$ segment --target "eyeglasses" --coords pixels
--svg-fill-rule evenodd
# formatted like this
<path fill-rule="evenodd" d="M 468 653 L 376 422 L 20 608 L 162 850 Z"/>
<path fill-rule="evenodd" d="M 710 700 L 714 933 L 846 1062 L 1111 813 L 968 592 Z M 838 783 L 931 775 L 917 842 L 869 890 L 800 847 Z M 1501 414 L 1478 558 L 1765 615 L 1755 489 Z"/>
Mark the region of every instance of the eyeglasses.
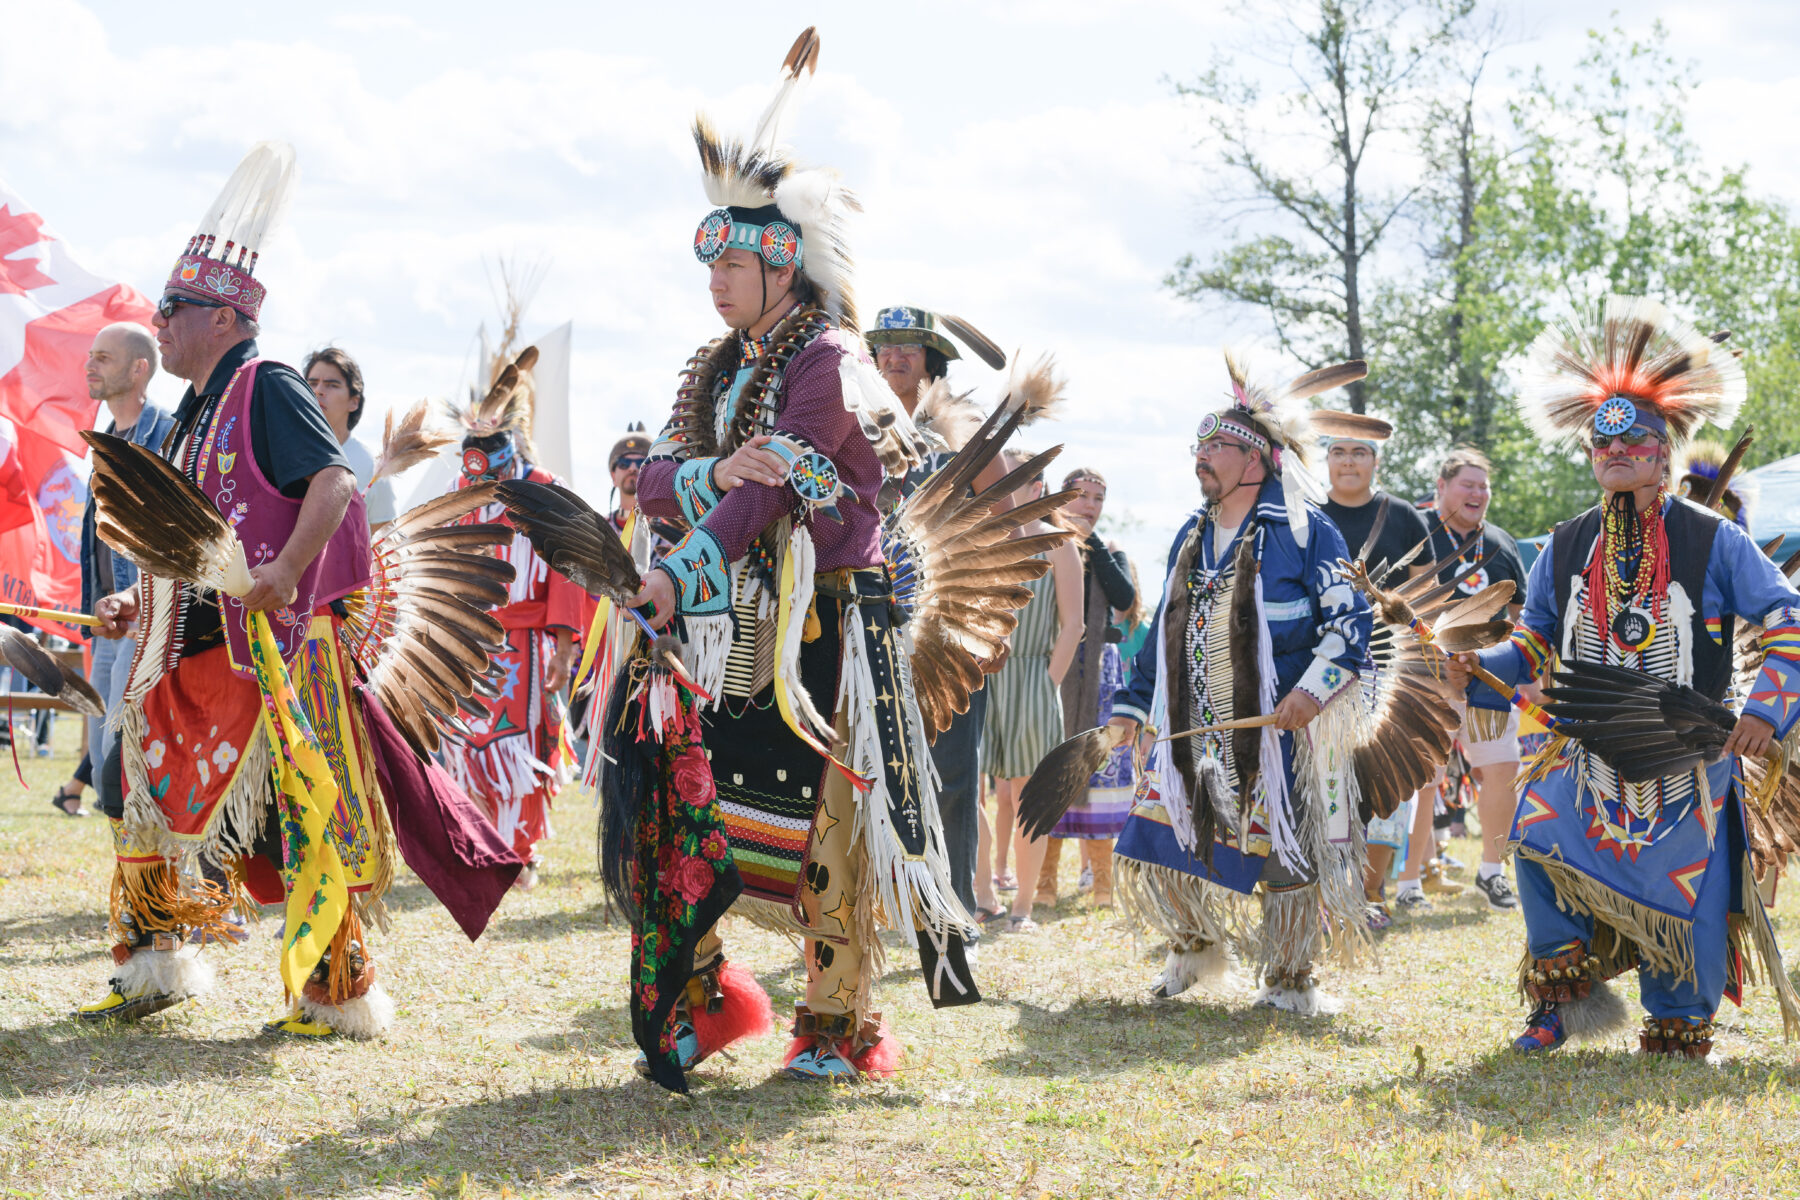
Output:
<path fill-rule="evenodd" d="M 1223 449 L 1229 449 L 1249 453 L 1250 447 L 1220 438 L 1215 438 L 1195 443 L 1191 446 L 1191 453 L 1196 457 L 1208 457 Z"/>
<path fill-rule="evenodd" d="M 622 455 L 614 461 L 612 470 L 628 469 L 640 467 L 646 460 L 644 456 L 628 455 Z"/>
<path fill-rule="evenodd" d="M 221 302 L 183 296 L 164 295 L 156 307 L 156 312 L 165 320 L 172 319 L 177 309 L 183 305 L 208 308 L 222 308 L 227 306 Z"/>
<path fill-rule="evenodd" d="M 1590 441 L 1590 450 L 1608 449 L 1615 440 L 1622 441 L 1625 446 L 1632 448 L 1640 447 L 1652 441 L 1661 442 L 1662 438 L 1656 432 L 1640 427 L 1635 427 L 1625 432 L 1609 436 L 1596 433 Z"/>

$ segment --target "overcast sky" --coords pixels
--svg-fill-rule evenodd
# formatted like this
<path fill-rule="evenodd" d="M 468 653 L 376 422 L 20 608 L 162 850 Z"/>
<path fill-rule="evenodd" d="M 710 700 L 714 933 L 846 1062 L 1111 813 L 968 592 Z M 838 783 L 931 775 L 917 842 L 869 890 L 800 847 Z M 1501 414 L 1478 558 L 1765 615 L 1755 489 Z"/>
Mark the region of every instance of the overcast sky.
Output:
<path fill-rule="evenodd" d="M 1093 465 L 1111 480 L 1111 506 L 1133 519 L 1127 545 L 1157 577 L 1170 533 L 1197 497 L 1185 448 L 1196 420 L 1225 386 L 1218 346 L 1266 337 L 1254 318 L 1191 308 L 1159 285 L 1175 258 L 1227 236 L 1193 119 L 1167 82 L 1202 70 L 1214 48 L 1249 31 L 1216 3 L 928 2 L 896 6 L 784 4 L 774 20 L 743 4 L 495 3 L 247 5 L 0 0 L 0 177 L 37 208 L 90 268 L 155 295 L 171 262 L 236 161 L 254 140 L 279 137 L 296 145 L 302 176 L 286 229 L 263 256 L 265 353 L 296 362 L 312 347 L 335 340 L 364 364 L 375 428 L 388 405 L 464 393 L 473 374 L 476 327 L 497 317 L 491 267 L 501 256 L 547 268 L 526 323 L 532 333 L 572 319 L 576 486 L 603 500 L 605 451 L 628 419 L 660 426 L 686 355 L 719 330 L 689 245 L 705 209 L 687 125 L 698 108 L 747 133 L 792 36 L 811 20 L 823 36 L 821 69 L 788 135 L 806 161 L 838 166 L 868 211 L 855 236 L 863 311 L 899 301 L 960 312 L 1006 347 L 1057 353 L 1074 399 L 1065 421 L 1032 431 L 1031 447 L 1066 442 L 1064 466 Z M 1678 53 L 1699 60 L 1694 128 L 1718 162 L 1748 162 L 1759 190 L 1800 197 L 1800 5 L 1721 0 L 1635 7 L 1631 22 L 1666 21 Z M 1589 25 L 1608 21 L 1609 3 L 1533 0 L 1514 8 L 1522 40 L 1501 65 L 1567 70 Z M 993 372 L 960 363 L 952 381 L 993 391 Z"/>

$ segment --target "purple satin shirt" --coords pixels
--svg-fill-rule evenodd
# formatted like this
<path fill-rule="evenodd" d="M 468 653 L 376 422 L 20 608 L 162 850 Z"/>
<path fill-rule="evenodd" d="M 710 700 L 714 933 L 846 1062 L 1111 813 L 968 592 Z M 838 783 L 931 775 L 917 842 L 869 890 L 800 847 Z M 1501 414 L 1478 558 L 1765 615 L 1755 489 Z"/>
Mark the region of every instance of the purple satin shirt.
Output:
<path fill-rule="evenodd" d="M 837 503 L 842 523 L 818 516 L 811 524 L 818 571 L 871 566 L 881 563 L 880 517 L 875 503 L 884 477 L 879 459 L 843 401 L 839 376 L 840 364 L 846 356 L 869 361 L 859 336 L 834 329 L 819 336 L 795 357 L 785 374 L 785 404 L 775 423 L 776 430 L 798 436 L 832 459 L 849 494 Z M 733 561 L 743 556 L 756 537 L 772 523 L 802 506 L 798 496 L 786 483 L 777 488 L 748 482 L 726 494 L 702 521 Z M 677 461 L 647 461 L 639 475 L 639 504 L 651 517 L 680 519 L 682 514 L 673 492 Z"/>

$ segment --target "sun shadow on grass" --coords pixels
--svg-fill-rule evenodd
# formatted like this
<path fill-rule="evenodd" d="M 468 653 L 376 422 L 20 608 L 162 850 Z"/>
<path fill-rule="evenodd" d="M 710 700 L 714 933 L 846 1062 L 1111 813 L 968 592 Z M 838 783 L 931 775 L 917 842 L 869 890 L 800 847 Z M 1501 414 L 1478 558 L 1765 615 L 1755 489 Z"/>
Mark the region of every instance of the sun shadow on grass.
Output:
<path fill-rule="evenodd" d="M 496 912 L 483 937 L 491 941 L 547 941 L 579 933 L 592 932 L 605 929 L 624 930 L 629 929 L 616 914 L 609 922 L 604 904 L 596 904 L 585 910 L 554 909 L 527 916 L 508 918 L 504 904 Z"/>
<path fill-rule="evenodd" d="M 1451 1070 L 1419 1075 L 1407 1073 L 1365 1083 L 1351 1094 L 1381 1104 L 1422 1128 L 1440 1129 L 1445 1120 L 1460 1124 L 1475 1119 L 1490 1127 L 1526 1137 L 1564 1135 L 1572 1126 L 1602 1132 L 1614 1126 L 1633 1126 L 1640 1109 L 1691 1111 L 1716 1102 L 1727 1104 L 1774 1092 L 1791 1095 L 1800 1084 L 1800 1065 L 1781 1061 L 1732 1058 L 1719 1062 L 1701 1063 L 1641 1056 L 1622 1047 L 1569 1049 L 1525 1057 L 1502 1047 Z M 1400 1089 L 1416 1095 L 1423 1106 L 1417 1109 L 1393 1102 Z"/>
<path fill-rule="evenodd" d="M 365 1116 L 340 1133 L 323 1134 L 294 1145 L 268 1170 L 236 1177 L 216 1176 L 145 1194 L 145 1200 L 175 1200 L 176 1196 L 259 1197 L 363 1195 L 379 1180 L 380 1189 L 456 1196 L 463 1174 L 480 1195 L 506 1182 L 515 1188 L 578 1171 L 590 1178 L 569 1182 L 602 1190 L 623 1180 L 613 1170 L 619 1159 L 633 1159 L 651 1145 L 697 1167 L 729 1167 L 748 1154 L 745 1147 L 769 1142 L 808 1122 L 919 1106 L 919 1099 L 888 1087 L 826 1087 L 772 1077 L 746 1088 L 712 1085 L 701 1070 L 689 1099 L 674 1098 L 647 1082 L 635 1080 L 590 1087 L 545 1088 L 424 1112 Z"/>
<path fill-rule="evenodd" d="M 166 1082 L 177 1086 L 205 1079 L 243 1080 L 250 1087 L 260 1086 L 255 1080 L 272 1075 L 274 1043 L 253 1036 L 229 1040 L 194 1035 L 183 1025 L 153 1017 L 137 1025 L 89 1026 L 66 1020 L 0 1032 L 0 1093 L 8 1096 L 48 1094 L 67 1089 L 89 1090 L 114 1086 L 144 1087 Z"/>
<path fill-rule="evenodd" d="M 998 1073 L 1037 1077 L 1090 1076 L 1135 1072 L 1146 1062 L 1163 1061 L 1189 1067 L 1250 1055 L 1272 1039 L 1297 1038 L 1327 1046 L 1363 1046 L 1378 1040 L 1337 1016 L 1301 1017 L 1271 1010 L 1247 1008 L 1244 999 L 1216 1000 L 1208 999 L 1141 1003 L 1080 999 L 1063 1008 L 1052 1009 L 1024 1003 L 1006 1004 L 1017 1012 L 1017 1048 L 987 1059 L 985 1064 Z"/>
<path fill-rule="evenodd" d="M 102 939 L 106 937 L 107 916 L 102 910 L 70 913 L 50 914 L 0 920 L 0 944 L 13 944 L 23 940 L 59 941 L 74 939 Z"/>

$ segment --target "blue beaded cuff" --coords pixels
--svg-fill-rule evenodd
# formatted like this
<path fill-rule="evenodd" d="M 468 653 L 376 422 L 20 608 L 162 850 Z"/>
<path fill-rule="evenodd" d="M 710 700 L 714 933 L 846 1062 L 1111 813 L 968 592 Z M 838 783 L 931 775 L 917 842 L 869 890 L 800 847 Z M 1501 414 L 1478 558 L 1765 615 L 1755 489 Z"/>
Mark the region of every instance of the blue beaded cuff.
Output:
<path fill-rule="evenodd" d="M 702 526 L 695 526 L 656 568 L 668 574 L 675 585 L 678 611 L 683 615 L 699 616 L 724 614 L 731 609 L 731 591 L 728 561 L 717 538 Z"/>
<path fill-rule="evenodd" d="M 674 485 L 675 498 L 689 524 L 697 526 L 708 512 L 718 503 L 720 496 L 713 483 L 713 467 L 719 460 L 714 456 L 685 461 L 677 470 Z"/>

